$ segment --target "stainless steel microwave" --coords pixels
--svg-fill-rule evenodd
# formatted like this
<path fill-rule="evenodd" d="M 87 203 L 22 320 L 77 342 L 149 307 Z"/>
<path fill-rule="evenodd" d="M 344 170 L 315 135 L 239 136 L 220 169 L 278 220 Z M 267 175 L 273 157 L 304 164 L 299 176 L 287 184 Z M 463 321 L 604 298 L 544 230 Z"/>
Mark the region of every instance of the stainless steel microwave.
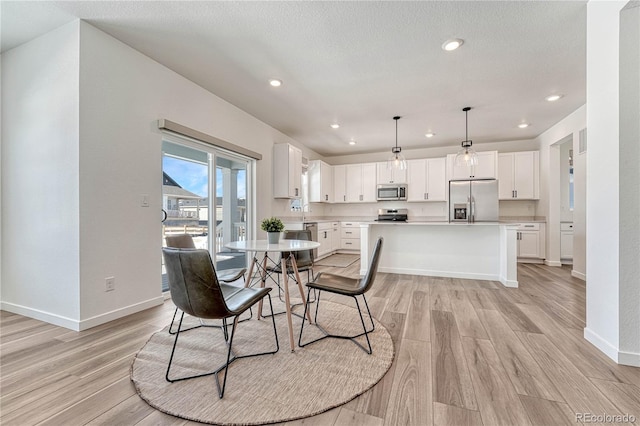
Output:
<path fill-rule="evenodd" d="M 407 184 L 381 184 L 377 186 L 377 201 L 394 200 L 407 200 Z"/>

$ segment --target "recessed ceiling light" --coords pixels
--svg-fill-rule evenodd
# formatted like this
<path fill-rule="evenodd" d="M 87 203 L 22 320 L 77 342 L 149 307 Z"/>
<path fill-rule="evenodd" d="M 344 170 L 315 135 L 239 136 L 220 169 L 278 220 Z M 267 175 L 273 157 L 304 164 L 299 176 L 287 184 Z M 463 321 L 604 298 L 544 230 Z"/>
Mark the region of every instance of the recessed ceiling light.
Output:
<path fill-rule="evenodd" d="M 435 133 L 429 132 L 424 135 L 428 138 L 433 138 L 431 137 L 435 136 Z"/>
<path fill-rule="evenodd" d="M 337 123 L 333 123 L 335 124 L 331 124 L 330 127 L 334 129 L 337 129 L 341 126 Z"/>
<path fill-rule="evenodd" d="M 450 39 L 444 42 L 442 46 L 442 49 L 446 51 L 452 51 L 458 48 L 462 45 L 464 44 L 464 40 L 455 38 L 457 39 Z"/>
<path fill-rule="evenodd" d="M 555 95 L 550 95 L 546 97 L 545 98 L 546 101 L 553 102 L 558 100 L 564 96 L 561 94 L 553 94 Z"/>
<path fill-rule="evenodd" d="M 349 143 L 349 145 L 356 145 L 356 141 L 354 140 L 350 140 Z"/>
<path fill-rule="evenodd" d="M 271 79 L 269 82 L 271 86 L 276 87 L 280 87 L 282 85 L 282 81 L 278 79 Z"/>
<path fill-rule="evenodd" d="M 529 125 L 529 123 L 520 123 L 518 126 L 518 127 L 524 129 L 522 128 L 527 128 Z"/>

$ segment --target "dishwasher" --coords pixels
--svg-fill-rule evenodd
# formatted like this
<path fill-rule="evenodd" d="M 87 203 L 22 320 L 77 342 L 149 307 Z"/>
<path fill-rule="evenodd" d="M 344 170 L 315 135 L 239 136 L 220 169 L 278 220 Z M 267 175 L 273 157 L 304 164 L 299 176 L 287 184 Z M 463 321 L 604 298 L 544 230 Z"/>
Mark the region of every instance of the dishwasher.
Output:
<path fill-rule="evenodd" d="M 316 223 L 305 223 L 304 225 L 305 229 L 310 231 L 311 233 L 311 240 L 317 242 L 318 242 L 318 224 Z M 313 249 L 313 258 L 316 259 L 317 257 L 317 249 Z"/>

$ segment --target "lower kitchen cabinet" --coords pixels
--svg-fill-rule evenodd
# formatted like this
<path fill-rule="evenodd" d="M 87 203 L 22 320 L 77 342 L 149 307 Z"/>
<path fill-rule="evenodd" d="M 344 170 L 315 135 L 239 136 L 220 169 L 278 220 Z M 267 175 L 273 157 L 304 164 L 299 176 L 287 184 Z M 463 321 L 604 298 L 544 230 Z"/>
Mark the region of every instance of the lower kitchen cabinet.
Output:
<path fill-rule="evenodd" d="M 560 253 L 561 261 L 573 261 L 573 223 L 564 222 L 560 224 Z"/>
<path fill-rule="evenodd" d="M 520 223 L 517 229 L 517 253 L 518 261 L 523 262 L 537 262 L 542 261 L 545 257 L 545 224 L 541 223 Z"/>
<path fill-rule="evenodd" d="M 332 225 L 332 232 L 331 251 L 333 252 L 337 252 L 341 247 L 341 230 L 340 223 L 338 222 L 333 222 Z"/>
<path fill-rule="evenodd" d="M 360 251 L 360 222 L 341 222 L 341 250 Z"/>
<path fill-rule="evenodd" d="M 325 257 L 331 253 L 333 245 L 332 241 L 333 239 L 333 228 L 332 223 L 318 223 L 318 241 L 320 245 L 317 250 L 317 258 L 319 259 Z"/>

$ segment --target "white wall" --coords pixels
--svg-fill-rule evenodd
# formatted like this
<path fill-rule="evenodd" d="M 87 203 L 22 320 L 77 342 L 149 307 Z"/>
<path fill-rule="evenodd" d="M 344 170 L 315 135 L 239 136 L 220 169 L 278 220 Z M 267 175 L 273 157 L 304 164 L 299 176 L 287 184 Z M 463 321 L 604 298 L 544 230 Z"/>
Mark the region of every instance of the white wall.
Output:
<path fill-rule="evenodd" d="M 161 228 L 161 135 L 156 123 L 160 117 L 171 120 L 262 154 L 264 159 L 257 162 L 256 183 L 257 187 L 256 220 L 268 216 L 287 201 L 272 200 L 272 144 L 284 142 L 301 145 L 260 121 L 85 22 L 75 22 L 3 54 L 3 166 L 2 190 L 3 204 L 3 265 L 11 264 L 11 268 L 3 271 L 3 310 L 9 303 L 25 305 L 28 316 L 62 315 L 71 318 L 69 328 L 84 329 L 162 302 L 160 266 Z M 105 277 L 116 278 L 116 291 L 104 292 Z M 140 196 L 148 193 L 150 207 L 140 207 Z M 318 158 L 318 154 L 303 147 L 304 156 Z"/>
<path fill-rule="evenodd" d="M 546 216 L 547 220 L 546 257 L 546 264 L 554 266 L 560 266 L 560 250 L 561 192 L 559 183 L 560 157 L 560 148 L 558 143 L 567 140 L 571 140 L 574 151 L 574 209 L 573 213 L 574 229 L 574 262 L 573 267 L 574 275 L 584 279 L 586 272 L 586 226 L 585 222 L 586 212 L 585 188 L 586 184 L 586 154 L 578 154 L 578 144 L 579 132 L 586 127 L 586 105 L 578 109 L 536 138 L 540 148 L 540 200 L 537 207 L 537 215 Z"/>
<path fill-rule="evenodd" d="M 634 135 L 633 126 L 620 120 L 626 117 L 627 111 L 620 112 L 621 95 L 628 87 L 620 85 L 620 11 L 625 5 L 625 1 L 590 1 L 587 6 L 587 115 L 589 150 L 587 165 L 589 172 L 587 179 L 587 224 L 588 234 L 587 257 L 587 312 L 585 338 L 617 362 L 640 366 L 640 328 L 638 294 L 638 275 L 627 276 L 625 272 L 635 268 L 627 264 L 630 250 L 635 249 L 635 267 L 637 271 L 637 246 L 630 234 L 637 233 L 639 223 L 637 210 L 630 212 L 621 211 L 628 201 L 634 204 L 637 199 L 637 180 L 631 187 L 620 183 L 629 176 L 637 178 L 637 163 L 620 162 L 621 156 L 627 156 L 626 150 L 632 144 L 637 145 L 637 129 Z M 625 107 L 635 107 L 637 123 L 638 91 L 635 87 L 631 100 L 623 101 Z M 631 130 L 624 135 L 635 138 L 621 141 L 621 129 Z M 637 38 L 630 46 L 638 47 Z M 632 298 L 632 305 L 628 303 L 627 297 Z M 634 25 L 639 24 L 636 17 Z"/>
<path fill-rule="evenodd" d="M 78 22 L 55 30 L 18 48 L 5 52 L 2 56 L 2 223 L 2 309 L 19 313 L 41 313 L 41 318 L 65 326 L 72 326 L 79 316 L 79 245 L 78 140 L 79 105 L 78 76 L 79 52 Z"/>
<path fill-rule="evenodd" d="M 620 257 L 620 340 L 621 362 L 640 365 L 640 166 L 640 94 L 640 1 L 629 3 L 621 13 L 620 28 L 620 80 L 619 84 L 620 102 L 620 180 L 620 239 L 619 243 Z M 636 353 L 635 357 L 626 355 Z"/>

